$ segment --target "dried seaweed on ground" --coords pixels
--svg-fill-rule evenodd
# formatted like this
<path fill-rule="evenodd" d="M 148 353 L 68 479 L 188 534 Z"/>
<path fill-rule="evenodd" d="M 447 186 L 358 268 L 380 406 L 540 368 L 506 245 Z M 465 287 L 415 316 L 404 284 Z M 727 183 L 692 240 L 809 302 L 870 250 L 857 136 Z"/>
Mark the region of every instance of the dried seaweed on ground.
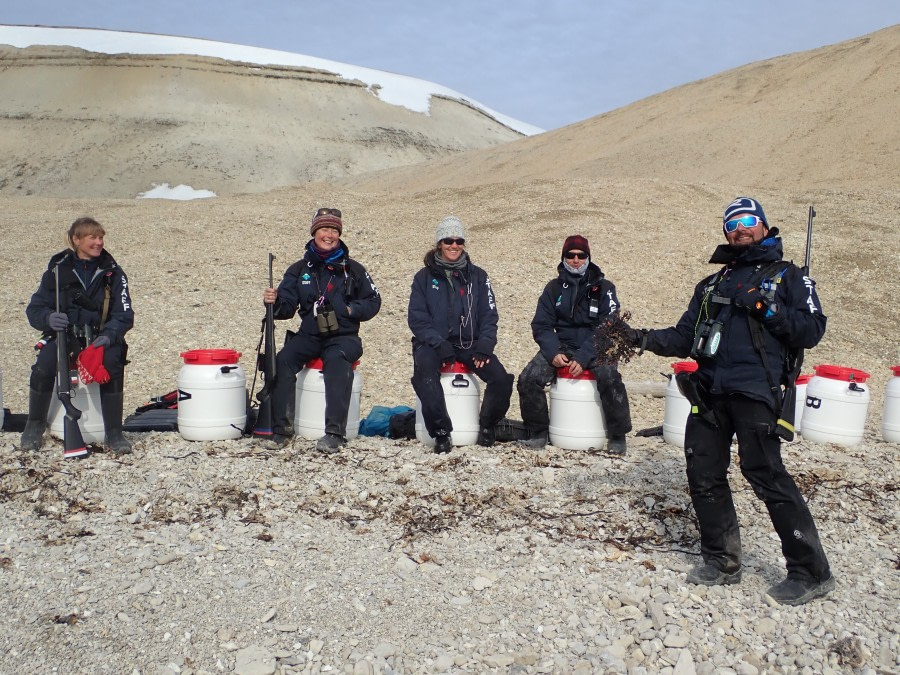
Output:
<path fill-rule="evenodd" d="M 638 348 L 631 344 L 628 334 L 630 327 L 628 322 L 632 317 L 630 311 L 623 311 L 612 316 L 606 321 L 601 323 L 594 332 L 594 343 L 599 363 L 606 365 L 626 364 L 637 354 Z"/>

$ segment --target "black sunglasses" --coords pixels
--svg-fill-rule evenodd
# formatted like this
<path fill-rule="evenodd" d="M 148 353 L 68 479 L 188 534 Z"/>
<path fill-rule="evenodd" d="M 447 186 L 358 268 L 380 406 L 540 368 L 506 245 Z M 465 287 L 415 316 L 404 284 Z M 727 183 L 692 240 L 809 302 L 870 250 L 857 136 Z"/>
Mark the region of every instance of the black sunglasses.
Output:
<path fill-rule="evenodd" d="M 587 253 L 578 251 L 569 251 L 564 254 L 565 258 L 570 260 L 575 258 L 582 259 L 586 259 L 590 256 Z"/>
<path fill-rule="evenodd" d="M 331 208 L 319 208 L 316 212 L 314 217 L 317 217 L 325 215 L 332 215 L 338 218 L 342 218 L 342 214 L 339 209 Z"/>
<path fill-rule="evenodd" d="M 465 243 L 465 238 L 460 238 L 446 237 L 441 240 L 443 244 L 449 246 L 455 244 L 462 247 Z"/>

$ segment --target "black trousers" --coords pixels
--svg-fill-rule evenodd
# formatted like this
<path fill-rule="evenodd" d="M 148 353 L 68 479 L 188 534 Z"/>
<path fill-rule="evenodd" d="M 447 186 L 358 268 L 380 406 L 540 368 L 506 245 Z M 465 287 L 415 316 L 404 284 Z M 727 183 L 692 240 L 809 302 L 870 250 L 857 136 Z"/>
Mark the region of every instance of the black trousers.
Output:
<path fill-rule="evenodd" d="M 730 447 L 733 434 L 737 435 L 740 470 L 756 494 L 765 504 L 774 527 L 779 537 L 789 577 L 822 580 L 830 576 L 829 566 L 812 516 L 796 484 L 783 465 L 779 438 L 774 434 L 776 415 L 766 403 L 740 395 L 710 396 L 710 404 L 718 421 L 717 428 L 693 413 L 688 418 L 685 434 L 686 470 L 691 497 L 700 527 L 701 551 L 704 561 L 726 572 L 734 572 L 741 567 L 741 544 L 737 517 L 727 476 L 730 460 Z"/>
<path fill-rule="evenodd" d="M 522 417 L 526 427 L 532 435 L 548 432 L 549 423 L 549 413 L 545 389 L 556 376 L 557 369 L 539 351 L 536 356 L 527 364 L 519 376 L 517 386 Z M 621 436 L 632 430 L 629 400 L 621 375 L 614 366 L 595 364 L 587 369 L 595 376 L 608 435 L 613 436 Z"/>
<path fill-rule="evenodd" d="M 325 432 L 344 437 L 352 392 L 353 376 L 352 364 L 362 356 L 362 342 L 358 336 L 340 336 L 323 339 L 317 336 L 298 334 L 289 340 L 276 356 L 276 375 L 272 392 L 273 430 L 276 434 L 289 435 L 294 423 L 289 417 L 290 404 L 294 399 L 297 374 L 309 360 L 320 357 L 323 362 L 323 372 L 325 395 Z"/>
<path fill-rule="evenodd" d="M 440 369 L 441 361 L 436 350 L 422 343 L 414 343 L 413 348 L 414 371 L 410 382 L 421 402 L 423 419 L 429 435 L 434 437 L 440 434 L 449 434 L 452 430 L 452 423 L 449 416 L 440 377 Z M 514 376 L 508 373 L 496 355 L 491 355 L 490 361 L 480 368 L 475 367 L 473 350 L 457 348 L 456 353 L 456 361 L 464 364 L 486 384 L 479 416 L 479 426 L 483 428 L 492 428 L 504 417 L 510 406 Z"/>
<path fill-rule="evenodd" d="M 51 341 L 38 352 L 32 368 L 29 384 L 31 389 L 37 391 L 50 391 L 54 390 L 57 373 L 57 345 L 56 341 Z M 127 345 L 116 343 L 104 349 L 103 364 L 110 376 L 111 382 L 123 380 Z M 101 393 L 110 388 L 109 384 L 100 386 Z"/>

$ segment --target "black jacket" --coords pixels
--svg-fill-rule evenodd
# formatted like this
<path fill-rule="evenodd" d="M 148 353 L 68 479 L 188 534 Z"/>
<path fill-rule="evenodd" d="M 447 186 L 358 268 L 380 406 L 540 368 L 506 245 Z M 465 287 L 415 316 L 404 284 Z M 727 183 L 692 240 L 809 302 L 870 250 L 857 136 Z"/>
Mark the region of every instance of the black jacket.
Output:
<path fill-rule="evenodd" d="M 584 276 L 575 275 L 566 270 L 562 262 L 558 266 L 559 276 L 547 284 L 538 302 L 535 314 L 531 324 L 533 336 L 540 348 L 541 354 L 550 362 L 558 353 L 566 353 L 574 358 L 583 368 L 587 368 L 596 358 L 594 335 L 597 326 L 618 311 L 620 306 L 614 284 L 605 278 L 600 268 L 592 262 L 588 263 L 588 268 Z"/>
<path fill-rule="evenodd" d="M 273 310 L 275 319 L 290 319 L 298 312 L 300 316 L 300 334 L 319 335 L 316 319 L 313 313 L 313 307 L 319 297 L 324 294 L 325 300 L 333 306 L 339 325 L 339 331 L 335 336 L 358 335 L 360 322 L 373 318 L 381 308 L 381 296 L 362 264 L 349 258 L 349 248 L 341 241 L 344 257 L 333 263 L 325 263 L 311 248 L 309 242 L 304 257 L 291 265 L 287 270 L 277 290 L 277 298 Z"/>
<path fill-rule="evenodd" d="M 111 344 L 124 343 L 125 333 L 133 327 L 134 317 L 127 276 L 111 255 L 104 249 L 96 261 L 88 262 L 78 259 L 72 250 L 61 251 L 52 257 L 36 291 L 33 295 L 26 309 L 26 315 L 31 326 L 40 331 L 49 332 L 48 317 L 56 309 L 54 268 L 59 264 L 60 309 L 67 314 L 71 327 L 90 326 L 94 338 L 100 335 L 109 337 Z M 100 332 L 101 315 L 108 288 L 109 292 L 109 307 L 103 328 Z"/>
<path fill-rule="evenodd" d="M 449 280 L 443 269 L 436 265 L 433 251 L 426 255 L 425 266 L 414 275 L 408 307 L 408 324 L 414 339 L 435 349 L 443 356 L 452 356 L 451 346 L 470 349 L 486 356 L 493 354 L 497 341 L 498 313 L 494 294 L 487 273 L 467 260 L 466 268 L 454 271 L 454 284 Z"/>
<path fill-rule="evenodd" d="M 826 321 L 812 280 L 792 263 L 787 263 L 781 282 L 776 285 L 775 298 L 778 310 L 775 314 L 762 320 L 764 345 L 770 372 L 766 373 L 761 355 L 753 345 L 748 312 L 732 304 L 723 305 L 715 318 L 723 323 L 721 343 L 714 358 L 699 358 L 698 374 L 702 384 L 713 394 L 739 393 L 775 405 L 769 382 L 781 383 L 785 360 L 789 348 L 812 348 L 819 342 L 825 331 Z M 726 244 L 718 247 L 710 263 L 727 263 L 722 270 L 723 275 L 714 293 L 732 300 L 740 293 L 746 293 L 750 281 L 774 262 L 783 260 L 783 247 L 774 227 L 766 239 L 745 249 L 736 249 Z M 703 304 L 710 282 L 716 275 L 711 275 L 697 285 L 688 309 L 675 327 L 649 331 L 645 345 L 646 349 L 662 356 L 686 357 L 690 355 L 696 331 L 707 317 L 709 303 Z"/>

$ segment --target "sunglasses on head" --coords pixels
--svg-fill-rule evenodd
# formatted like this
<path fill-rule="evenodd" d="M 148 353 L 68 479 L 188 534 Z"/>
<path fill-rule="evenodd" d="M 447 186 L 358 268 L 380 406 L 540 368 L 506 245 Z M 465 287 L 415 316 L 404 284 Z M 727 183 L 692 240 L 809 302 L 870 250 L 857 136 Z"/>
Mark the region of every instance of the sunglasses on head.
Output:
<path fill-rule="evenodd" d="M 314 217 L 317 217 L 325 215 L 332 215 L 338 218 L 342 217 L 341 211 L 339 209 L 331 208 L 319 208 L 316 212 Z"/>
<path fill-rule="evenodd" d="M 587 253 L 579 251 L 569 251 L 564 254 L 565 259 L 571 260 L 576 258 L 584 260 L 590 256 Z"/>
<path fill-rule="evenodd" d="M 460 238 L 446 237 L 441 240 L 442 243 L 448 246 L 453 245 L 463 246 L 465 243 L 465 238 Z"/>
<path fill-rule="evenodd" d="M 724 224 L 725 231 L 729 233 L 736 231 L 739 226 L 745 229 L 751 229 L 763 221 L 760 218 L 754 215 L 746 215 L 727 221 Z"/>

